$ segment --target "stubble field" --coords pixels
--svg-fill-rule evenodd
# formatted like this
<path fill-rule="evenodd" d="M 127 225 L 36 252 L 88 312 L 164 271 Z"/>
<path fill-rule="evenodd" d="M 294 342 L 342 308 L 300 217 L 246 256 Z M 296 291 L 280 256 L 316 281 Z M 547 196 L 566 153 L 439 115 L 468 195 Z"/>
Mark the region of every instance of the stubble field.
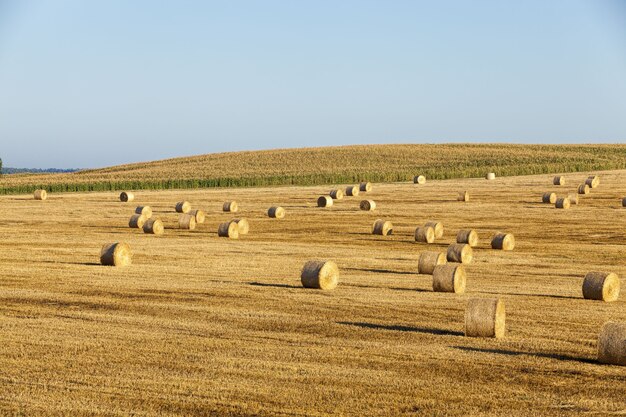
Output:
<path fill-rule="evenodd" d="M 581 294 L 582 277 L 591 270 L 610 271 L 626 277 L 626 209 L 619 204 L 626 193 L 626 171 L 601 172 L 601 186 L 567 211 L 539 202 L 544 191 L 573 192 L 589 173 L 566 174 L 567 186 L 552 186 L 552 175 L 431 181 L 422 186 L 406 183 L 375 184 L 372 193 L 345 198 L 330 208 L 316 208 L 316 198 L 330 190 L 329 186 L 149 191 L 137 192 L 134 203 L 119 203 L 116 193 L 50 194 L 47 201 L 34 201 L 31 196 L 0 196 L 0 415 L 314 415 L 605 415 L 626 413 L 626 368 L 596 363 L 597 335 L 607 320 L 626 321 L 626 295 L 612 303 L 584 300 Z M 475 228 L 482 239 L 468 270 L 467 292 L 461 295 L 432 292 L 432 277 L 417 274 L 417 261 L 422 250 L 446 250 L 460 228 Z M 499 296 L 506 302 L 507 336 L 500 340 L 463 337 L 464 310 L 469 298 Z M 334 291 L 303 290 L 298 276 L 305 261 L 318 258 L 335 260 L 340 269 L 340 284 Z M 152 236 L 126 226 L 135 206 L 149 204 L 166 225 L 164 236 Z M 134 253 L 133 265 L 123 268 L 99 266 L 99 247 L 110 241 L 128 241 Z M 178 230 L 174 203 L 184 199 L 207 212 L 207 220 L 194 231 Z M 251 232 L 237 241 L 217 237 L 218 223 L 242 216 L 250 220 Z M 413 237 L 414 228 L 430 220 L 443 221 L 446 234 L 433 245 L 417 244 Z M 488 240 L 495 231 L 513 232 L 518 244 L 513 252 L 491 251 Z M 394 222 L 394 234 L 388 237 L 371 235 L 371 226 L 378 217 Z M 283 220 L 267 218 L 266 209 L 278 203 L 288 211 Z M 221 212 L 222 201 L 237 200 L 242 208 L 236 215 Z M 358 210 L 361 197 L 376 200 L 379 209 L 372 213 Z M 458 191 L 469 190 L 470 202 L 456 202 Z"/>

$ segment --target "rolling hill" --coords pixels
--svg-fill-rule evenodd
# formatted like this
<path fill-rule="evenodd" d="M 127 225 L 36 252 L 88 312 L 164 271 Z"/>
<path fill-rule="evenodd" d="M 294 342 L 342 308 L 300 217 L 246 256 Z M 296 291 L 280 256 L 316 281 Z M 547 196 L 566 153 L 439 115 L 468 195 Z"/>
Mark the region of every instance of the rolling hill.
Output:
<path fill-rule="evenodd" d="M 406 181 L 418 173 L 434 179 L 458 178 L 483 176 L 489 170 L 501 176 L 565 172 L 575 172 L 626 168 L 626 145 L 523 145 L 501 144 L 408 144 L 404 145 L 367 145 L 315 148 L 305 148 L 219 153 L 132 164 L 61 174 L 24 174 L 4 175 L 0 180 L 0 194 L 29 193 L 39 187 L 52 192 L 97 191 L 132 189 L 172 189 L 232 186 L 307 185 L 354 182 L 365 179 L 372 181 Z"/>

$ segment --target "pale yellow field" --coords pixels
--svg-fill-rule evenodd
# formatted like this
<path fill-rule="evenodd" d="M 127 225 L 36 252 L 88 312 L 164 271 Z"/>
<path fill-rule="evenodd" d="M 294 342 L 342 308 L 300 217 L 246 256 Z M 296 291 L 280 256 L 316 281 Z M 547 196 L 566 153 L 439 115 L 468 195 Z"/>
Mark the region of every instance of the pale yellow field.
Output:
<path fill-rule="evenodd" d="M 601 186 L 568 211 L 540 203 L 543 191 L 572 192 L 588 173 L 566 174 L 568 185 L 556 188 L 548 175 L 504 178 L 431 181 L 421 187 L 409 183 L 377 184 L 367 196 L 379 204 L 375 214 L 357 210 L 361 197 L 347 197 L 328 210 L 315 207 L 315 200 L 330 187 L 295 187 L 138 192 L 134 203 L 119 203 L 116 193 L 50 194 L 48 201 L 34 201 L 31 196 L 1 196 L 0 203 L 0 415 L 362 415 L 605 415 L 626 413 L 626 368 L 596 363 L 597 334 L 605 320 L 626 321 L 626 293 L 614 304 L 581 299 L 582 277 L 590 270 L 607 270 L 626 277 L 626 210 L 620 202 L 626 194 L 626 171 L 601 172 Z M 415 274 L 420 251 L 445 248 L 454 241 L 458 228 L 476 227 L 482 240 L 469 269 L 466 295 L 432 293 L 430 276 Z M 469 297 L 499 297 L 505 300 L 507 312 L 507 337 L 501 340 L 463 337 L 464 309 Z M 317 258 L 334 259 L 341 269 L 340 286 L 329 292 L 302 289 L 298 276 L 304 261 Z M 169 229 L 158 238 L 126 227 L 135 205 L 150 204 Z M 134 253 L 133 265 L 124 269 L 99 266 L 99 247 L 110 241 L 129 241 Z M 207 222 L 193 232 L 177 230 L 173 205 L 182 198 L 207 211 Z M 430 247 L 413 242 L 414 227 L 432 219 L 445 223 L 445 237 Z M 218 223 L 240 216 L 250 219 L 251 233 L 236 241 L 216 237 Z M 489 250 L 489 237 L 496 231 L 513 232 L 518 243 L 513 253 Z M 393 237 L 372 236 L 371 226 L 376 217 L 391 220 L 395 226 Z M 276 203 L 288 209 L 284 220 L 267 219 L 266 209 Z M 220 212 L 223 200 L 238 200 L 242 212 L 235 215 Z M 456 202 L 460 190 L 470 190 L 471 202 Z"/>

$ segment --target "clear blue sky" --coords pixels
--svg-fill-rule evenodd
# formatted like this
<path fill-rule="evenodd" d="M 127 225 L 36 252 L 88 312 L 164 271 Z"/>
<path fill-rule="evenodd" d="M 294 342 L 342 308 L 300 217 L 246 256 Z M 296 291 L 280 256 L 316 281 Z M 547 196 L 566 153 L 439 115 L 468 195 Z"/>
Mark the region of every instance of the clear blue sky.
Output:
<path fill-rule="evenodd" d="M 313 1 L 250 1 L 0 0 L 0 156 L 8 167 L 94 167 L 177 156 L 234 150 L 369 143 L 425 143 L 454 141 L 552 143 L 626 142 L 626 0 L 420 1 L 317 0 Z"/>

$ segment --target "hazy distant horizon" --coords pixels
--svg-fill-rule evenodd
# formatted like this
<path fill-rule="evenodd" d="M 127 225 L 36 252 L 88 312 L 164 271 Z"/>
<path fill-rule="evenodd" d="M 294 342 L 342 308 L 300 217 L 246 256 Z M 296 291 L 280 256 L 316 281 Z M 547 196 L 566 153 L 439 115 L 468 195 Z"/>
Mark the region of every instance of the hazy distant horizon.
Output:
<path fill-rule="evenodd" d="M 356 144 L 477 142 L 484 143 L 622 143 L 626 142 L 626 4 L 618 0 L 501 2 L 496 0 L 424 2 L 399 0 L 391 2 L 361 1 L 298 3 L 282 1 L 230 3 L 193 1 L 184 3 L 53 1 L 25 2 L 10 0 L 0 2 L 0 153 L 4 166 L 20 168 L 94 168 L 217 152 Z"/>

